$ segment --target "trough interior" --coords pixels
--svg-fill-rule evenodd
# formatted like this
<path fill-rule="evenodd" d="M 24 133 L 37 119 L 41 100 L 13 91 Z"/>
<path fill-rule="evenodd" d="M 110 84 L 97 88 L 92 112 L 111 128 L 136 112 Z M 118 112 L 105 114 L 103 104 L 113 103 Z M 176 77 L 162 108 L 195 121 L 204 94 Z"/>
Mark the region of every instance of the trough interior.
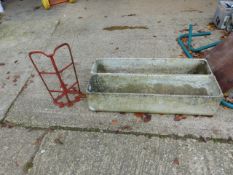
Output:
<path fill-rule="evenodd" d="M 202 60 L 198 60 L 178 59 L 104 59 L 102 60 L 98 60 L 95 64 L 94 69 L 93 71 L 97 73 L 129 73 L 150 74 L 210 74 L 211 72 L 208 66 L 206 61 Z"/>
<path fill-rule="evenodd" d="M 143 75 L 144 76 L 127 75 L 123 75 L 119 76 L 115 75 L 103 75 L 101 76 L 97 75 L 93 75 L 90 80 L 88 88 L 88 93 L 125 93 L 148 94 L 155 94 L 174 95 L 211 96 L 217 96 L 221 95 L 221 93 L 216 83 L 215 84 L 215 79 L 211 76 L 193 76 L 177 75 L 173 76 L 169 75 L 154 75 L 149 76 Z"/>

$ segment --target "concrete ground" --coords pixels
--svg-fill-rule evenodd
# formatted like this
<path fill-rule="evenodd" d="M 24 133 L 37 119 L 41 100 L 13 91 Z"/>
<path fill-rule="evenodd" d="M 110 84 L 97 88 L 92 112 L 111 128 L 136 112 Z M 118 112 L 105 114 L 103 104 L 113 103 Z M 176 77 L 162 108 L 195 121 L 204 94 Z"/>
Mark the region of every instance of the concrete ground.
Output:
<path fill-rule="evenodd" d="M 28 57 L 28 52 L 36 49 L 51 52 L 56 45 L 66 42 L 71 45 L 80 81 L 82 91 L 85 91 L 90 75 L 91 66 L 97 58 L 129 57 L 144 58 L 166 58 L 183 57 L 182 52 L 176 41 L 178 34 L 185 31 L 189 23 L 194 23 L 194 30 L 211 30 L 213 34 L 201 40 L 194 40 L 196 46 L 205 44 L 217 40 L 223 35 L 223 31 L 215 30 L 209 25 L 216 7 L 216 0 L 178 0 L 174 1 L 170 0 L 161 1 L 157 0 L 120 0 L 116 1 L 102 0 L 81 0 L 74 4 L 61 4 L 47 11 L 42 8 L 38 0 L 29 0 L 17 1 L 8 1 L 5 15 L 0 22 L 0 105 L 0 119 L 2 123 L 0 130 L 1 141 L 0 158 L 0 174 L 89 174 L 175 174 L 179 175 L 192 174 L 233 174 L 233 148 L 232 144 L 233 132 L 233 112 L 220 106 L 217 114 L 212 117 L 198 116 L 187 116 L 186 120 L 174 121 L 174 115 L 165 115 L 153 114 L 150 121 L 144 122 L 133 114 L 107 113 L 101 112 L 95 113 L 88 110 L 87 100 L 83 100 L 71 108 L 59 108 L 53 105 L 50 98 L 41 81 L 34 70 Z M 138 26 L 139 29 L 116 30 L 112 31 L 104 30 L 113 26 Z M 48 66 L 45 58 L 42 62 L 43 67 Z"/>

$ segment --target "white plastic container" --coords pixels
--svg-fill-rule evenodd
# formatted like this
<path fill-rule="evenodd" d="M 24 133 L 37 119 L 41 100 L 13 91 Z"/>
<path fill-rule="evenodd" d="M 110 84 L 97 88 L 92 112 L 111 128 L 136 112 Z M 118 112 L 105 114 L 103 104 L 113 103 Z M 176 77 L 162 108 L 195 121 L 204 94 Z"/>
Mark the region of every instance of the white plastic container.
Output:
<path fill-rule="evenodd" d="M 226 29 L 228 23 L 233 13 L 233 1 L 219 1 L 214 17 L 213 21 L 214 23 L 217 27 L 217 28 L 222 29 Z"/>

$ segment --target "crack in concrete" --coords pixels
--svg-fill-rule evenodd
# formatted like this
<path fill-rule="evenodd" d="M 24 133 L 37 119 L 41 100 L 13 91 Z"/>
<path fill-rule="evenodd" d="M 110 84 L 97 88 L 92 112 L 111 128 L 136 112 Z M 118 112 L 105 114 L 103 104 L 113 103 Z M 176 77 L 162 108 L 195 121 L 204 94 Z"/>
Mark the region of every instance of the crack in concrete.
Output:
<path fill-rule="evenodd" d="M 29 73 L 29 76 L 26 80 L 22 87 L 18 93 L 9 106 L 6 112 L 5 113 L 4 117 L 0 120 L 0 123 L 4 123 L 2 122 L 6 119 L 11 108 L 14 104 L 20 95 L 24 90 L 26 88 L 29 81 L 30 80 L 32 71 Z"/>
<path fill-rule="evenodd" d="M 59 18 L 55 25 L 54 29 L 51 34 L 52 37 L 53 35 L 56 31 L 58 27 L 61 23 L 61 20 Z"/>
<path fill-rule="evenodd" d="M 35 145 L 35 150 L 31 157 L 29 161 L 27 161 L 23 167 L 23 170 L 25 174 L 28 174 L 29 170 L 33 168 L 34 162 L 33 164 L 35 157 L 39 151 L 40 149 L 41 143 L 42 145 L 43 140 L 47 134 L 51 131 L 50 129 L 46 129 L 42 135 L 37 138 L 35 143 L 36 147 Z"/>
<path fill-rule="evenodd" d="M 182 136 L 181 136 L 174 134 L 169 134 L 165 135 L 159 134 L 146 133 L 142 132 L 131 131 L 115 130 L 106 129 L 94 128 L 88 128 L 70 127 L 56 126 L 44 127 L 40 127 L 26 126 L 22 124 L 14 124 L 14 126 L 21 127 L 26 129 L 35 130 L 56 130 L 75 131 L 81 132 L 96 133 L 116 134 L 128 135 L 139 136 L 143 136 L 149 138 L 149 139 L 153 137 L 164 139 L 168 138 L 176 140 L 181 140 L 185 141 L 188 139 L 193 139 L 198 141 L 199 142 L 205 143 L 209 141 L 213 141 L 215 143 L 222 143 L 233 144 L 233 139 L 231 138 L 226 139 L 222 138 L 202 137 L 201 135 L 200 137 L 189 134 Z"/>
<path fill-rule="evenodd" d="M 19 92 L 13 100 L 6 111 L 3 118 L 0 120 L 0 123 L 2 123 L 7 117 L 10 110 L 18 98 L 27 86 L 28 83 L 31 77 L 31 75 L 33 71 L 33 70 L 29 72 L 30 74 L 30 75 L 27 79 L 22 87 Z M 56 31 L 61 22 L 61 21 L 59 18 L 58 20 L 54 28 L 54 29 L 50 35 L 51 38 Z M 49 42 L 47 42 L 45 48 L 49 45 Z"/>

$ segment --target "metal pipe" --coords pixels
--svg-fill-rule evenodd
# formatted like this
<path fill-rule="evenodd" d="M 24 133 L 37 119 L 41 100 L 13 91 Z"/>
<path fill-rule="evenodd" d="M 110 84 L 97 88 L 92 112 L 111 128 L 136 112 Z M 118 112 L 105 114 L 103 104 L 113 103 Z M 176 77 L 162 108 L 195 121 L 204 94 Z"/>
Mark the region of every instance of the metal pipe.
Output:
<path fill-rule="evenodd" d="M 222 100 L 220 104 L 227 107 L 231 109 L 233 109 L 233 103 L 228 102 L 224 100 Z"/>
<path fill-rule="evenodd" d="M 221 41 L 216 41 L 216 42 L 203 46 L 200 47 L 195 49 L 196 48 L 193 48 L 190 44 L 190 50 L 194 52 L 199 52 L 206 49 L 216 46 L 221 43 L 223 42 Z"/>
<path fill-rule="evenodd" d="M 191 54 L 189 53 L 188 49 L 187 49 L 182 41 L 182 38 L 186 38 L 190 35 L 188 34 L 182 34 L 178 36 L 178 43 L 181 47 L 185 54 L 188 58 L 193 58 Z M 202 32 L 200 33 L 192 33 L 192 37 L 196 37 L 209 35 L 212 33 L 208 32 Z"/>
<path fill-rule="evenodd" d="M 179 37 L 178 38 L 178 43 L 187 57 L 190 58 L 194 58 L 192 56 L 187 49 L 181 39 L 183 38 Z"/>
<path fill-rule="evenodd" d="M 191 47 L 192 39 L 192 24 L 189 24 L 189 31 L 188 40 L 188 44 L 189 50 L 192 46 Z"/>
<path fill-rule="evenodd" d="M 215 46 L 222 42 L 223 41 L 217 41 L 213 43 L 203 46 L 202 46 L 198 48 L 193 48 L 191 42 L 192 44 L 192 33 L 193 29 L 192 24 L 189 24 L 189 28 L 188 39 L 188 46 L 191 51 L 195 52 L 199 52 L 201 51 Z M 211 32 L 210 33 L 211 35 Z"/>

